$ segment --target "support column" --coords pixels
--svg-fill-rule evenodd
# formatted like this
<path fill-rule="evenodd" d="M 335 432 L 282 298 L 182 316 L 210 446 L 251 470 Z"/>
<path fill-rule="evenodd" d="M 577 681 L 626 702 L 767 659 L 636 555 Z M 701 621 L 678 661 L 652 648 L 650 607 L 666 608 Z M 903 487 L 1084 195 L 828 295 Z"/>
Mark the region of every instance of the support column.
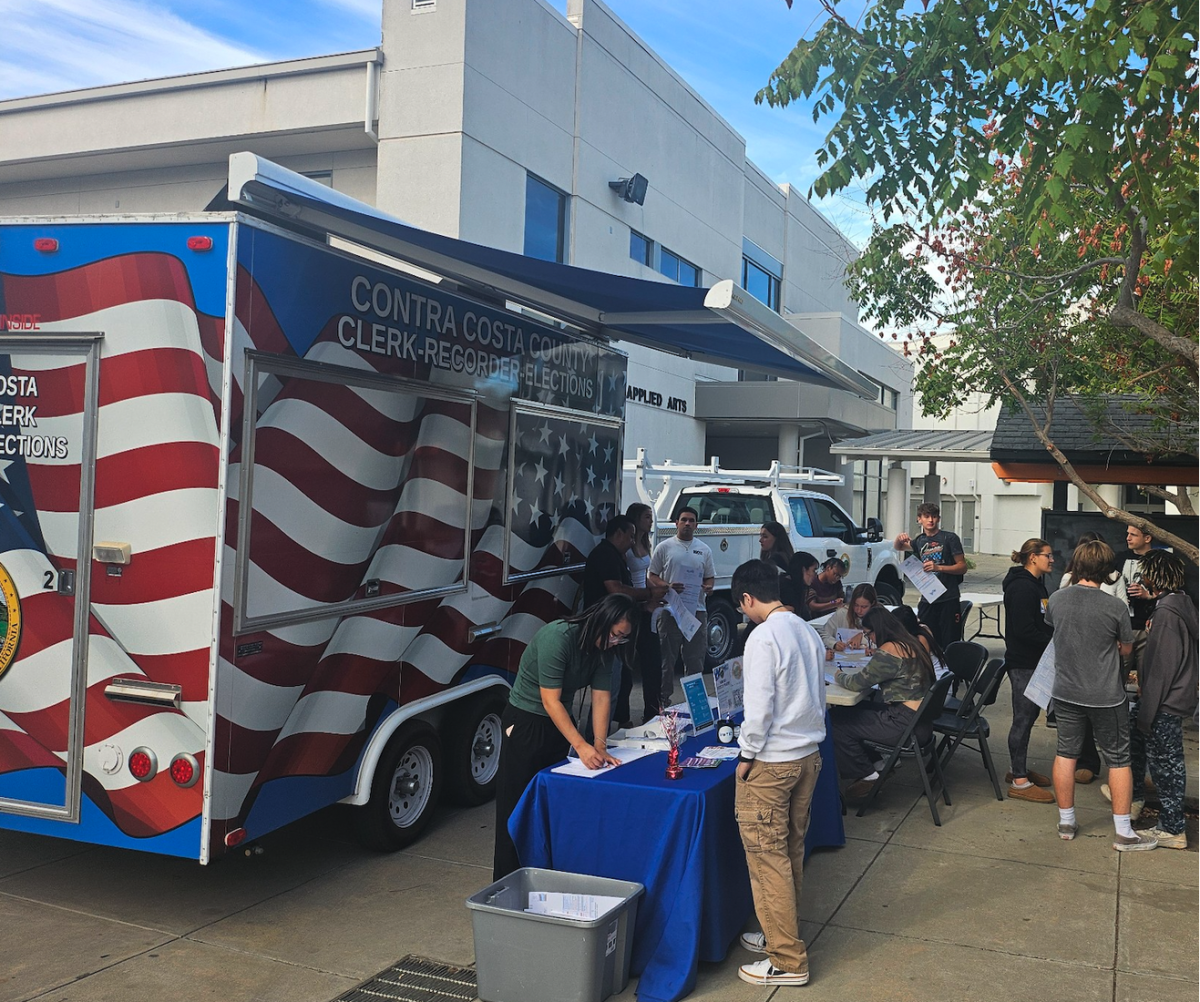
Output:
<path fill-rule="evenodd" d="M 912 531 L 908 524 L 909 492 L 909 482 L 907 472 L 901 462 L 893 462 L 888 466 L 887 487 L 887 501 L 885 513 L 885 535 L 891 539 L 903 532 Z"/>
<path fill-rule="evenodd" d="M 799 429 L 798 425 L 784 423 L 780 427 L 778 438 L 778 458 L 781 465 L 786 466 L 798 465 L 800 461 L 798 457 L 799 451 Z"/>
<path fill-rule="evenodd" d="M 941 478 L 937 471 L 936 461 L 930 461 L 928 473 L 924 479 L 924 487 L 923 502 L 940 505 L 941 489 Z"/>

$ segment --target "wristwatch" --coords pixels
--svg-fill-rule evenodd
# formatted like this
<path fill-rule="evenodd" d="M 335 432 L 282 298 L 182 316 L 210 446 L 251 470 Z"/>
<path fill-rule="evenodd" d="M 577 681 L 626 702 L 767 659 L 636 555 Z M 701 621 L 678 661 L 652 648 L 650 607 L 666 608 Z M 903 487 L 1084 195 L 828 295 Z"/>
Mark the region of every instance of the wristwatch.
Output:
<path fill-rule="evenodd" d="M 749 757 L 743 753 L 740 753 L 738 757 L 738 762 L 741 763 L 751 764 L 756 761 L 754 757 Z"/>

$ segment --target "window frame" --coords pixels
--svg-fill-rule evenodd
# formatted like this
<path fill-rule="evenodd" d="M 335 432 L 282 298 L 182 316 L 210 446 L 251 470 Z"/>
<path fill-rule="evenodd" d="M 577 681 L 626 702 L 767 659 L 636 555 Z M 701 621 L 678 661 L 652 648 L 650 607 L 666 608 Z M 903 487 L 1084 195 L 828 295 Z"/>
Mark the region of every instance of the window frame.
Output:
<path fill-rule="evenodd" d="M 241 449 L 242 453 L 239 476 L 238 543 L 234 558 L 233 632 L 235 636 L 304 623 L 352 615 L 467 592 L 471 554 L 471 517 L 476 459 L 475 454 L 479 398 L 477 392 L 401 377 L 374 374 L 330 363 L 285 358 L 257 351 L 246 351 Z M 432 588 L 349 600 L 329 605 L 251 616 L 248 609 L 251 561 L 255 442 L 260 378 L 270 376 L 306 379 L 338 386 L 355 386 L 370 390 L 411 394 L 470 406 L 470 445 L 467 457 L 467 478 L 464 499 L 464 536 L 462 569 L 458 581 Z"/>
<path fill-rule="evenodd" d="M 585 566 L 584 561 L 538 570 L 513 573 L 511 563 L 511 547 L 514 530 L 513 522 L 518 434 L 517 426 L 519 415 L 548 417 L 586 425 L 594 425 L 616 430 L 616 468 L 619 474 L 614 487 L 619 499 L 620 473 L 623 467 L 623 452 L 622 417 L 609 416 L 523 400 L 514 400 L 510 407 L 508 439 L 507 479 L 505 490 L 504 536 L 502 578 L 503 585 L 526 582 L 535 579 L 572 573 L 582 573 Z M 603 538 L 603 533 L 596 535 L 596 542 Z M 613 507 L 619 512 L 619 502 Z"/>
<path fill-rule="evenodd" d="M 523 231 L 523 255 L 538 260 L 548 260 L 554 263 L 566 263 L 569 228 L 569 194 L 532 172 L 526 171 L 525 209 Z M 558 217 L 556 227 L 556 255 L 553 259 L 535 256 L 529 252 L 529 212 L 530 200 L 529 195 L 531 185 L 537 185 L 558 196 Z"/>

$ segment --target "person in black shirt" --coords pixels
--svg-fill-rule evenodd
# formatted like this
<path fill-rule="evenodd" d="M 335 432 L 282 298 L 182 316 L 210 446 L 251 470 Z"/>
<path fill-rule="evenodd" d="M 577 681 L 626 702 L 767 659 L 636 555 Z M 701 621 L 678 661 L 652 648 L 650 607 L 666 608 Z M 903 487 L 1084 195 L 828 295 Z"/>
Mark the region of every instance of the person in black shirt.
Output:
<path fill-rule="evenodd" d="M 609 594 L 624 594 L 639 602 L 660 602 L 666 589 L 658 586 L 634 587 L 625 555 L 633 544 L 637 530 L 632 520 L 619 513 L 607 523 L 604 538 L 593 549 L 586 560 L 583 580 L 585 609 L 590 608 Z M 632 668 L 619 658 L 615 664 L 620 669 L 620 679 L 613 679 L 613 691 L 617 693 L 612 719 L 622 728 L 633 727 L 630 712 L 630 695 L 632 688 Z"/>
<path fill-rule="evenodd" d="M 943 649 L 962 638 L 960 607 L 960 583 L 968 568 L 961 540 L 955 533 L 940 529 L 940 506 L 927 502 L 918 507 L 917 514 L 922 530 L 915 538 L 904 532 L 895 538 L 894 545 L 897 550 L 910 550 L 922 563 L 927 572 L 934 572 L 946 590 L 933 604 L 922 598 L 918 608 L 918 619 L 929 626 Z"/>

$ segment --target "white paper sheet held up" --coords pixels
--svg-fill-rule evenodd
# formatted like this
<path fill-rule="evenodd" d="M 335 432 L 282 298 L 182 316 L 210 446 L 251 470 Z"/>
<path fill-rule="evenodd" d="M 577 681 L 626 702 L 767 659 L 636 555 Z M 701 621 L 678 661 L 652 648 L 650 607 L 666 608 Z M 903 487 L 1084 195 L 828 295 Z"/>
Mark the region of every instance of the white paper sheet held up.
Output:
<path fill-rule="evenodd" d="M 698 630 L 700 625 L 698 618 L 689 610 L 681 594 L 670 589 L 667 593 L 667 612 L 674 617 L 685 639 L 690 641 Z"/>
<path fill-rule="evenodd" d="M 685 587 L 677 593 L 673 587 L 668 594 L 675 594 L 679 596 L 685 608 L 690 612 L 702 608 L 704 604 L 701 594 L 703 579 L 703 572 L 701 568 L 687 565 L 676 568 L 675 579 L 671 584 L 681 584 Z"/>
<path fill-rule="evenodd" d="M 589 769 L 577 758 L 570 758 L 567 763 L 553 768 L 552 772 L 559 774 L 592 778 L 611 771 L 616 767 L 611 765 L 595 770 Z M 631 747 L 613 747 L 608 750 L 610 755 L 617 759 L 623 764 L 654 753 L 653 749 L 647 749 Z"/>
<path fill-rule="evenodd" d="M 931 603 L 946 593 L 946 587 L 935 575 L 925 571 L 922 562 L 912 555 L 908 555 L 905 559 L 902 566 L 905 574 L 913 583 L 925 599 Z"/>

